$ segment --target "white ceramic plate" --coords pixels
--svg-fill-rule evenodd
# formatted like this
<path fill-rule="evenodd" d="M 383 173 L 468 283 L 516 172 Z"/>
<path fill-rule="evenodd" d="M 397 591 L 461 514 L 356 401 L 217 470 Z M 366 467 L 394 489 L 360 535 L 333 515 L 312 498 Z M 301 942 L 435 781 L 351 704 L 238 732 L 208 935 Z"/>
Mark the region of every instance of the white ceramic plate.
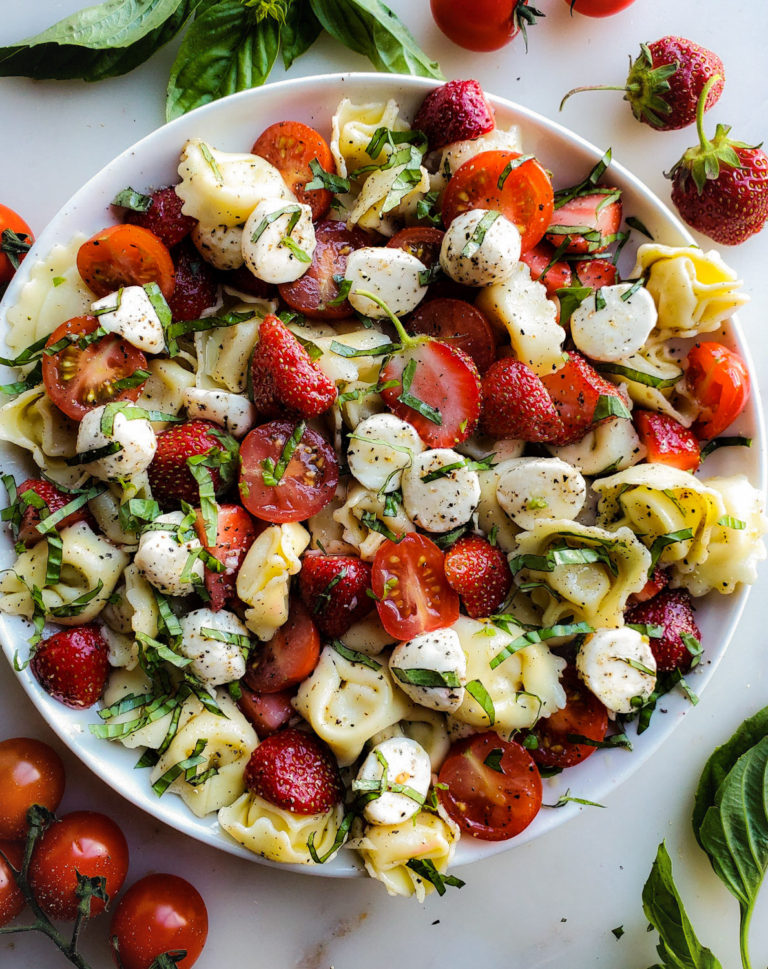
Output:
<path fill-rule="evenodd" d="M 120 155 L 73 196 L 48 225 L 8 289 L 0 308 L 0 330 L 4 329 L 5 310 L 15 301 L 36 257 L 44 256 L 55 243 L 66 243 L 77 233 L 91 234 L 116 221 L 109 202 L 128 184 L 139 190 L 176 182 L 178 154 L 186 139 L 197 136 L 226 151 L 247 151 L 258 134 L 269 124 L 285 119 L 305 121 L 330 137 L 330 118 L 339 100 L 346 96 L 359 103 L 397 98 L 408 118 L 435 83 L 427 79 L 379 74 L 342 74 L 285 81 L 239 94 L 199 109 L 156 131 Z M 159 798 L 150 789 L 147 771 L 134 771 L 137 752 L 91 736 L 87 724 L 96 720 L 94 712 L 74 712 L 47 696 L 27 670 L 19 676 L 31 700 L 61 739 L 101 778 L 135 804 L 169 825 L 213 846 L 256 861 L 262 861 L 220 832 L 215 817 L 199 820 L 172 794 Z M 616 749 L 600 751 L 583 764 L 545 782 L 544 803 L 554 804 L 569 786 L 583 798 L 599 802 L 650 757 L 692 707 L 682 695 L 666 696 L 648 731 L 633 740 L 633 752 Z M 524 148 L 555 173 L 558 186 L 580 180 L 604 153 L 567 129 L 507 100 L 491 97 L 500 126 L 517 123 L 522 127 Z M 699 605 L 696 617 L 702 632 L 705 660 L 689 681 L 699 695 L 720 661 L 741 614 L 748 590 L 743 588 L 731 597 L 710 597 Z M 625 214 L 639 217 L 657 241 L 674 246 L 693 242 L 684 226 L 638 179 L 620 165 L 611 164 L 608 178 L 623 190 Z M 757 392 L 731 432 L 754 437 L 753 449 L 723 449 L 708 460 L 707 474 L 745 472 L 756 486 L 764 488 L 764 437 Z M 485 843 L 463 838 L 456 854 L 455 866 L 483 858 L 540 836 L 576 814 L 578 805 L 569 804 L 557 810 L 543 809 L 529 828 L 511 842 Z M 0 639 L 9 662 L 18 649 L 24 657 L 30 628 L 22 619 L 0 616 Z M 341 877 L 355 876 L 361 872 L 351 852 L 345 852 L 326 866 L 289 866 L 303 873 Z M 21 451 L 0 443 L 0 467 L 20 480 L 33 469 Z M 750 363 L 738 324 L 732 323 L 723 333 L 711 335 L 735 345 Z M 13 545 L 5 531 L 0 538 L 0 566 L 7 567 L 14 561 Z M 635 237 L 627 247 L 628 270 L 641 239 Z"/>

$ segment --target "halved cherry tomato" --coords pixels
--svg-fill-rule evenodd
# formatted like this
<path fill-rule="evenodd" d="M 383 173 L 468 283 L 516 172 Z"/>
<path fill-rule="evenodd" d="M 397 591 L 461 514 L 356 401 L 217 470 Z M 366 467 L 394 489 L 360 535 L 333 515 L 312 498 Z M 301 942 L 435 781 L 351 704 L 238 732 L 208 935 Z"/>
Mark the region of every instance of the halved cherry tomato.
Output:
<path fill-rule="evenodd" d="M 574 667 L 569 666 L 563 671 L 561 682 L 566 694 L 566 703 L 565 707 L 538 721 L 530 733 L 538 740 L 538 745 L 531 752 L 534 762 L 545 767 L 570 767 L 588 758 L 598 748 L 574 741 L 570 737 L 580 736 L 596 742 L 603 741 L 607 730 L 608 718 L 606 707 L 583 684 Z"/>
<path fill-rule="evenodd" d="M 670 574 L 665 570 L 657 566 L 648 580 L 641 590 L 636 593 L 632 593 L 627 600 L 629 606 L 639 603 L 648 601 L 657 595 L 670 583 Z"/>
<path fill-rule="evenodd" d="M 600 287 L 613 285 L 617 282 L 618 274 L 617 267 L 608 259 L 592 259 L 578 261 L 573 268 L 574 284 L 592 288 L 595 292 Z"/>
<path fill-rule="evenodd" d="M 346 299 L 337 305 L 328 305 L 338 298 L 339 291 L 335 276 L 340 278 L 344 276 L 348 256 L 352 251 L 370 245 L 370 239 L 360 230 L 356 228 L 349 230 L 344 222 L 326 221 L 318 224 L 315 229 L 316 245 L 311 264 L 303 276 L 294 282 L 282 284 L 278 287 L 281 298 L 292 308 L 312 318 L 329 319 L 340 319 L 354 315 L 350 305 Z"/>
<path fill-rule="evenodd" d="M 79 811 L 71 813 L 52 823 L 39 840 L 33 853 L 29 871 L 30 884 L 40 907 L 53 919 L 75 920 L 79 903 L 76 893 L 78 873 L 90 877 L 105 877 L 106 891 L 111 898 L 120 890 L 127 872 L 129 861 L 127 841 L 115 822 L 103 814 L 87 811 Z M 91 915 L 104 911 L 105 903 L 94 896 L 91 900 Z"/>
<path fill-rule="evenodd" d="M 4 205 L 0 204 L 0 284 L 8 283 L 13 276 L 20 262 L 24 259 L 27 250 L 34 240 L 30 227 L 16 212 Z"/>
<path fill-rule="evenodd" d="M 205 567 L 205 586 L 211 600 L 209 605 L 212 610 L 219 611 L 234 594 L 237 573 L 252 543 L 265 526 L 260 522 L 256 525 L 246 511 L 238 505 L 224 504 L 219 506 L 217 517 L 217 535 L 215 544 L 209 545 L 202 513 L 198 511 L 195 527 L 200 543 L 227 567 L 224 572 L 215 572 Z"/>
<path fill-rule="evenodd" d="M 667 415 L 651 411 L 635 410 L 632 417 L 639 436 L 647 451 L 647 460 L 654 464 L 664 464 L 687 471 L 695 471 L 700 462 L 700 445 L 695 435 L 673 418 Z"/>
<path fill-rule="evenodd" d="M 392 248 L 399 248 L 418 258 L 428 269 L 438 262 L 444 232 L 434 227 L 424 227 L 416 226 L 402 229 L 389 239 L 385 246 Z"/>
<path fill-rule="evenodd" d="M 483 313 L 470 303 L 463 300 L 448 298 L 440 298 L 421 303 L 406 321 L 406 330 L 415 335 L 423 334 L 445 343 L 457 346 L 472 358 L 480 374 L 484 373 L 495 360 L 496 343 L 491 327 Z"/>
<path fill-rule="evenodd" d="M 22 843 L 4 840 L 0 840 L 0 892 L 0 927 L 12 921 L 23 910 L 26 903 L 22 891 L 18 886 L 9 867 L 4 860 L 3 854 L 17 871 L 21 870 L 24 854 L 24 849 Z"/>
<path fill-rule="evenodd" d="M 387 633 L 400 640 L 407 640 L 419 634 L 452 625 L 459 617 L 459 597 L 449 586 L 444 573 L 444 554 L 429 538 L 416 533 L 408 533 L 398 542 L 387 540 L 379 547 L 374 560 L 372 574 L 372 588 L 377 598 L 377 608 L 380 620 Z"/>
<path fill-rule="evenodd" d="M 522 251 L 527 251 L 540 241 L 551 221 L 554 205 L 553 187 L 546 172 L 533 157 L 511 169 L 507 167 L 520 157 L 520 153 L 500 150 L 491 150 L 474 155 L 460 166 L 449 181 L 442 200 L 442 219 L 447 228 L 455 217 L 466 210 L 479 208 L 499 211 L 520 230 Z"/>
<path fill-rule="evenodd" d="M 311 206 L 313 222 L 328 214 L 333 196 L 331 192 L 325 189 L 307 191 L 305 187 L 314 177 L 309 164 L 315 159 L 326 172 L 335 173 L 335 163 L 327 142 L 315 129 L 303 123 L 294 121 L 281 121 L 270 126 L 261 134 L 252 147 L 251 152 L 264 158 L 277 168 L 288 186 L 301 203 Z"/>
<path fill-rule="evenodd" d="M 570 287 L 572 278 L 571 269 L 567 262 L 558 260 L 553 262 L 555 249 L 546 242 L 541 242 L 532 248 L 521 254 L 520 261 L 525 263 L 531 271 L 531 278 L 540 282 L 546 287 L 548 297 L 554 297 L 558 288 Z"/>
<path fill-rule="evenodd" d="M 380 373 L 380 383 L 397 380 L 397 385 L 382 390 L 382 397 L 388 408 L 399 417 L 411 423 L 428 446 L 434 448 L 448 447 L 465 440 L 472 434 L 480 414 L 481 398 L 481 385 L 478 371 L 471 357 L 456 346 L 440 341 L 425 338 L 391 357 Z M 410 375 L 410 384 L 404 389 L 403 376 Z"/>
<path fill-rule="evenodd" d="M 699 416 L 690 429 L 701 440 L 709 440 L 721 434 L 745 408 L 750 396 L 750 377 L 746 366 L 739 354 L 716 342 L 702 342 L 696 344 L 688 353 L 685 377 L 687 385 L 695 397 L 699 410 Z"/>
<path fill-rule="evenodd" d="M 291 702 L 294 691 L 288 690 L 277 693 L 259 693 L 250 689 L 246 684 L 240 682 L 241 695 L 237 702 L 239 709 L 253 726 L 260 738 L 276 732 L 288 723 L 295 712 Z"/>
<path fill-rule="evenodd" d="M 208 935 L 208 915 L 204 901 L 199 893 L 189 882 L 175 875 L 164 873 L 155 873 L 146 876 L 131 886 L 120 900 L 112 920 L 110 935 L 117 952 L 115 963 L 123 969 L 148 969 L 162 953 L 185 951 L 186 955 L 179 961 L 173 963 L 181 969 L 191 969 L 202 951 Z"/>
<path fill-rule="evenodd" d="M 65 785 L 64 767 L 57 753 L 47 744 L 39 740 L 21 737 L 4 740 L 0 744 L 0 838 L 16 840 L 24 838 L 28 829 L 27 811 L 35 803 L 55 812 L 61 800 Z"/>
<path fill-rule="evenodd" d="M 313 671 L 318 662 L 320 654 L 320 637 L 316 626 L 304 604 L 297 598 L 292 598 L 287 622 L 279 628 L 270 640 L 251 654 L 245 676 L 245 682 L 253 690 L 260 693 L 277 693 L 298 685 Z"/>
<path fill-rule="evenodd" d="M 552 245 L 559 246 L 565 238 L 569 239 L 566 252 L 579 254 L 601 252 L 610 245 L 619 229 L 622 217 L 622 205 L 620 198 L 606 203 L 607 194 L 616 189 L 606 189 L 603 193 L 599 192 L 576 196 L 555 210 L 547 230 L 547 239 Z"/>
<path fill-rule="evenodd" d="M 438 796 L 446 811 L 462 830 L 481 840 L 498 841 L 512 838 L 526 828 L 536 816 L 542 804 L 542 785 L 540 775 L 530 754 L 519 743 L 503 741 L 495 732 L 487 732 L 462 739 L 453 744 L 439 771 L 439 782 L 448 786 L 438 791 Z"/>
<path fill-rule="evenodd" d="M 103 297 L 123 286 L 142 285 L 152 282 L 157 283 L 166 300 L 172 295 L 174 288 L 174 264 L 168 249 L 158 237 L 148 230 L 136 225 L 119 224 L 105 228 L 83 244 L 77 254 L 77 268 L 83 280 L 96 296 Z"/>
<path fill-rule="evenodd" d="M 77 341 L 95 332 L 100 325 L 96 317 L 84 316 L 70 319 L 55 329 L 45 345 L 49 349 L 67 337 L 75 338 L 62 349 L 42 356 L 42 375 L 47 394 L 56 406 L 74 420 L 80 421 L 87 412 L 99 406 L 115 400 L 137 401 L 145 383 L 122 390 L 115 390 L 116 381 L 130 377 L 139 369 L 146 369 L 147 361 L 143 353 L 116 334 L 108 334 L 80 349 Z"/>
<path fill-rule="evenodd" d="M 302 521 L 319 512 L 333 497 L 338 479 L 338 464 L 333 447 L 317 432 L 307 426 L 276 486 L 265 482 L 265 462 L 270 461 L 276 470 L 285 447 L 298 425 L 290 421 L 273 421 L 257 427 L 246 436 L 240 447 L 241 471 L 239 488 L 242 501 L 249 512 L 262 520 L 278 523 Z"/>
<path fill-rule="evenodd" d="M 619 12 L 632 4 L 635 0 L 564 0 L 571 8 L 572 13 L 575 12 L 591 17 L 607 17 Z"/>

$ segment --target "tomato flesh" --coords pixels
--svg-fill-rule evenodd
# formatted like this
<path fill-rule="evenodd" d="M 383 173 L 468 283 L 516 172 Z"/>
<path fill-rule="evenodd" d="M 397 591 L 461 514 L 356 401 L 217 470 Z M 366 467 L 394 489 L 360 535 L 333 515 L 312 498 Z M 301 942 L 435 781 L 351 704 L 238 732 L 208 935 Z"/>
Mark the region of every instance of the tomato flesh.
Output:
<path fill-rule="evenodd" d="M 16 271 L 15 262 L 20 263 L 25 257 L 26 244 L 31 244 L 35 239 L 29 226 L 15 211 L 4 205 L 0 204 L 0 284 L 8 283 Z M 21 246 L 17 245 L 13 238 L 14 234 L 20 240 Z M 9 234 L 4 236 L 4 232 Z"/>
<path fill-rule="evenodd" d="M 708 440 L 718 436 L 734 421 L 745 408 L 750 396 L 750 377 L 745 364 L 739 354 L 718 343 L 712 342 L 697 343 L 688 353 L 685 378 L 699 408 L 699 414 L 691 429 L 700 440 Z"/>
<path fill-rule="evenodd" d="M 279 693 L 297 685 L 309 676 L 319 661 L 320 651 L 320 638 L 317 628 L 308 611 L 299 598 L 292 598 L 287 622 L 279 628 L 269 641 L 256 649 L 249 660 L 244 680 L 251 690 L 261 693 Z"/>
<path fill-rule="evenodd" d="M 83 280 L 96 296 L 103 297 L 124 286 L 143 285 L 152 282 L 157 283 L 164 297 L 169 300 L 174 290 L 174 265 L 169 251 L 162 241 L 150 231 L 137 225 L 121 224 L 111 226 L 94 235 L 81 246 L 77 255 L 77 268 Z"/>
<path fill-rule="evenodd" d="M 570 737 L 584 737 L 599 743 L 604 739 L 608 724 L 608 716 L 606 708 L 585 686 L 574 668 L 570 666 L 563 671 L 561 682 L 566 694 L 566 704 L 564 708 L 556 711 L 548 717 L 540 719 L 530 733 L 537 739 L 537 746 L 530 750 L 534 761 L 541 766 L 563 768 L 573 766 L 589 757 L 598 748 L 571 740 Z"/>
<path fill-rule="evenodd" d="M 0 840 L 0 895 L 0 926 L 7 924 L 23 911 L 26 903 L 22 891 L 17 885 L 9 866 L 4 859 L 3 854 L 17 871 L 21 870 L 24 854 L 23 845 L 17 842 Z"/>
<path fill-rule="evenodd" d="M 305 185 L 314 178 L 309 163 L 316 159 L 324 171 L 335 173 L 335 163 L 327 142 L 315 129 L 303 123 L 294 121 L 282 121 L 268 127 L 254 143 L 251 152 L 264 158 L 278 169 L 287 185 L 301 203 L 311 206 L 313 222 L 328 214 L 333 196 L 328 189 L 307 190 Z"/>
<path fill-rule="evenodd" d="M 0 742 L 0 824 L 0 838 L 15 840 L 24 838 L 28 829 L 27 811 L 35 803 L 55 812 L 63 796 L 65 780 L 64 767 L 57 753 L 44 742 L 30 738 L 12 738 Z"/>
<path fill-rule="evenodd" d="M 496 343 L 491 327 L 483 313 L 470 303 L 460 299 L 440 298 L 421 303 L 406 321 L 406 330 L 415 335 L 425 335 L 457 347 L 470 356 L 481 374 L 489 368 L 495 359 Z"/>
<path fill-rule="evenodd" d="M 250 689 L 247 685 L 240 683 L 241 695 L 237 702 L 240 710 L 253 726 L 260 738 L 276 732 L 288 723 L 295 714 L 291 701 L 294 694 L 293 689 L 275 693 L 259 693 Z"/>

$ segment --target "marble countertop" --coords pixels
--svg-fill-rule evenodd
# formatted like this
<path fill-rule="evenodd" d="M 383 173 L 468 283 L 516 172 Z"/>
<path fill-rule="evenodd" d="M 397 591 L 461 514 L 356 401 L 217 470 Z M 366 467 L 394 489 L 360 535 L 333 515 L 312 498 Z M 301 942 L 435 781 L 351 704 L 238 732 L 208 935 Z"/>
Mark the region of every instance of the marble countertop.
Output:
<path fill-rule="evenodd" d="M 210 915 L 210 939 L 197 965 L 202 969 L 247 965 L 253 969 L 351 969 L 360 965 L 422 969 L 473 964 L 502 969 L 548 969 L 622 966 L 641 969 L 655 961 L 654 936 L 647 933 L 640 894 L 660 840 L 667 839 L 679 886 L 702 941 L 715 950 L 725 967 L 738 965 L 737 905 L 711 873 L 691 834 L 689 819 L 696 782 L 707 756 L 746 717 L 768 703 L 762 607 L 768 588 L 768 568 L 764 568 L 730 647 L 705 695 L 655 756 L 604 801 L 605 809 L 584 807 L 576 818 L 540 839 L 460 871 L 467 886 L 425 903 L 389 898 L 379 883 L 306 877 L 250 863 L 192 841 L 128 804 L 77 761 L 44 724 L 5 663 L 0 663 L 0 738 L 22 735 L 44 738 L 62 753 L 69 781 L 62 809 L 94 808 L 110 814 L 123 826 L 131 847 L 131 881 L 152 870 L 170 870 L 191 880 L 205 896 Z M 706 121 L 732 123 L 735 137 L 754 144 L 768 135 L 768 90 L 764 83 L 764 44 L 768 29 L 768 5 L 739 0 L 723 5 L 712 0 L 640 0 L 612 19 L 571 18 L 563 0 L 538 0 L 547 17 L 529 32 L 529 54 L 519 39 L 498 53 L 474 54 L 455 47 L 434 27 L 427 0 L 389 0 L 425 49 L 438 59 L 447 77 L 477 77 L 487 89 L 561 121 L 599 146 L 613 146 L 614 155 L 667 201 L 670 187 L 663 174 L 695 138 L 693 129 L 662 134 L 636 122 L 619 94 L 602 93 L 574 98 L 558 116 L 561 95 L 577 84 L 621 81 L 626 76 L 627 54 L 667 33 L 686 36 L 718 52 L 726 65 L 724 97 Z M 0 79 L 0 200 L 21 212 L 37 233 L 74 191 L 115 154 L 164 122 L 164 89 L 174 49 L 171 45 L 129 76 L 95 84 Z M 766 232 L 723 254 L 742 277 L 753 302 L 740 314 L 760 376 L 768 366 L 768 343 L 762 333 L 768 301 Z M 3 11 L 0 43 L 9 44 L 47 26 L 82 5 L 76 0 L 38 0 Z M 68 964 L 43 939 L 21 937 L 0 941 L 0 966 L 16 969 L 55 969 Z M 325 37 L 290 71 L 290 76 L 345 70 L 369 70 L 368 62 Z M 96 967 L 111 965 L 106 946 L 107 922 L 100 918 L 86 931 L 84 951 Z M 768 958 L 768 919 L 753 920 L 753 951 L 758 965 Z M 618 941 L 611 930 L 620 925 L 625 931 Z M 272 79 L 284 76 L 278 65 Z"/>

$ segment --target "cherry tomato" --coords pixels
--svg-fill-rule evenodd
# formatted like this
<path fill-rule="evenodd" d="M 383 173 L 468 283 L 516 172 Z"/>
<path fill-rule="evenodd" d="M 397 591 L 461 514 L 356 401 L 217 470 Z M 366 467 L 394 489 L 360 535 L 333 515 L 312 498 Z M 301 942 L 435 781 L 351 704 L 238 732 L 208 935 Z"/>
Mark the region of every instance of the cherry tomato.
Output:
<path fill-rule="evenodd" d="M 409 333 L 427 335 L 445 343 L 456 346 L 470 356 L 481 374 L 487 370 L 495 359 L 496 344 L 491 327 L 483 313 L 473 305 L 463 300 L 448 298 L 440 298 L 421 303 L 407 320 L 406 327 Z"/>
<path fill-rule="evenodd" d="M 265 479 L 264 462 L 269 459 L 277 467 L 286 444 L 298 425 L 290 421 L 274 421 L 255 428 L 245 438 L 240 447 L 241 469 L 239 489 L 243 504 L 254 517 L 271 522 L 281 523 L 303 521 L 320 511 L 333 497 L 338 479 L 338 463 L 333 448 L 318 432 L 306 426 L 300 442 L 293 453 L 277 485 L 269 485 Z"/>
<path fill-rule="evenodd" d="M 65 780 L 63 763 L 56 752 L 44 742 L 30 738 L 14 738 L 0 741 L 0 839 L 23 839 L 28 829 L 26 817 L 28 809 L 35 803 L 55 812 L 63 796 Z"/>
<path fill-rule="evenodd" d="M 520 260 L 528 266 L 531 272 L 531 278 L 541 282 L 546 288 L 548 297 L 554 297 L 558 288 L 565 288 L 571 285 L 572 276 L 571 269 L 568 263 L 563 261 L 553 261 L 555 249 L 546 242 L 541 242 L 532 248 L 521 254 Z"/>
<path fill-rule="evenodd" d="M 699 416 L 690 429 L 701 440 L 709 440 L 721 434 L 745 408 L 750 396 L 750 377 L 744 362 L 738 353 L 716 342 L 702 342 L 696 344 L 688 353 L 685 377 L 687 385 L 693 394 L 699 409 Z"/>
<path fill-rule="evenodd" d="M 541 808 L 542 790 L 541 777 L 530 754 L 519 743 L 503 741 L 495 732 L 487 732 L 462 739 L 453 744 L 439 772 L 439 782 L 448 786 L 438 791 L 439 798 L 446 811 L 462 830 L 481 840 L 498 841 L 514 837 L 529 825 Z"/>
<path fill-rule="evenodd" d="M 437 545 L 425 536 L 415 533 L 408 533 L 398 543 L 388 540 L 381 545 L 375 556 L 372 573 L 372 588 L 377 598 L 377 608 L 380 620 L 387 633 L 400 640 L 408 640 L 419 634 L 452 625 L 459 616 L 459 597 L 450 587 L 444 574 L 444 555 Z"/>
<path fill-rule="evenodd" d="M 106 815 L 88 811 L 78 811 L 67 815 L 52 824 L 41 837 L 33 852 L 29 873 L 30 885 L 40 906 L 51 918 L 69 920 L 75 919 L 79 902 L 76 892 L 77 872 L 88 877 L 100 876 L 106 878 L 106 890 L 111 899 L 120 889 L 128 869 L 129 859 L 127 842 L 120 828 Z M 104 910 L 104 902 L 94 897 L 91 902 L 91 914 L 96 914 Z"/>
<path fill-rule="evenodd" d="M 264 158 L 277 168 L 288 186 L 301 203 L 311 206 L 313 222 L 328 214 L 333 197 L 331 192 L 325 189 L 307 190 L 305 186 L 315 177 L 310 169 L 310 163 L 315 159 L 326 172 L 335 173 L 335 163 L 328 144 L 318 131 L 307 125 L 296 121 L 282 121 L 268 127 L 254 143 L 251 152 Z"/>
<path fill-rule="evenodd" d="M 239 709 L 253 726 L 260 738 L 276 732 L 288 723 L 295 712 L 291 702 L 295 691 L 289 690 L 277 693 L 258 693 L 252 690 L 246 684 L 240 683 L 241 695 L 237 702 Z"/>
<path fill-rule="evenodd" d="M 187 880 L 171 874 L 157 873 L 145 876 L 130 887 L 120 900 L 111 922 L 111 937 L 117 952 L 115 963 L 123 969 L 148 969 L 155 959 L 163 953 L 185 951 L 187 955 L 175 964 L 181 969 L 190 969 L 200 956 L 208 935 L 208 914 L 203 898 Z"/>
<path fill-rule="evenodd" d="M 508 170 L 507 166 L 519 157 L 521 153 L 499 150 L 491 150 L 476 155 L 464 162 L 453 175 L 446 188 L 442 203 L 442 219 L 447 228 L 455 217 L 466 210 L 479 208 L 499 211 L 520 230 L 522 251 L 528 251 L 540 241 L 551 221 L 554 208 L 554 196 L 551 181 L 545 170 L 533 158 Z"/>
<path fill-rule="evenodd" d="M 155 281 L 167 300 L 174 291 L 174 264 L 167 247 L 152 232 L 137 225 L 120 224 L 108 227 L 95 235 L 81 246 L 77 255 L 77 268 L 83 280 L 96 296 L 103 297 L 123 286 L 142 285 Z"/>
<path fill-rule="evenodd" d="M 605 192 L 596 192 L 586 195 L 580 195 L 566 202 L 554 211 L 548 228 L 547 239 L 553 246 L 559 246 L 567 237 L 568 243 L 565 252 L 579 254 L 602 252 L 613 242 L 621 224 L 622 214 L 622 202 L 618 199 L 606 203 L 606 195 L 613 189 L 606 189 Z"/>
<path fill-rule="evenodd" d="M 22 893 L 17 885 L 12 873 L 5 860 L 0 853 L 0 926 L 7 924 L 20 914 L 26 904 Z M 10 841 L 0 840 L 0 850 L 18 872 L 21 868 L 24 855 L 24 847 L 19 843 Z"/>
<path fill-rule="evenodd" d="M 26 249 L 34 240 L 31 229 L 19 215 L 7 206 L 0 204 L 0 284 L 8 283 L 26 254 Z M 18 237 L 18 242 L 14 237 Z"/>
<path fill-rule="evenodd" d="M 392 357 L 380 371 L 381 384 L 396 380 L 397 384 L 382 390 L 382 398 L 391 411 L 414 426 L 425 443 L 432 448 L 450 447 L 467 439 L 472 433 L 480 414 L 481 394 L 479 373 L 472 359 L 457 346 L 426 338 Z M 412 406 L 401 399 L 406 393 L 403 383 L 404 374 L 410 374 L 412 380 L 406 390 L 411 398 L 420 402 L 418 406 Z"/>
<path fill-rule="evenodd" d="M 298 685 L 313 671 L 318 662 L 320 654 L 320 638 L 317 628 L 304 604 L 297 598 L 292 598 L 287 622 L 279 628 L 270 640 L 262 646 L 257 648 L 251 656 L 245 676 L 245 682 L 254 691 L 262 693 L 277 693 Z"/>
<path fill-rule="evenodd" d="M 632 416 L 638 434 L 647 451 L 647 460 L 653 464 L 664 464 L 687 471 L 695 472 L 700 462 L 700 447 L 696 436 L 672 417 L 656 412 L 635 409 Z"/>
<path fill-rule="evenodd" d="M 571 12 L 575 11 L 581 14 L 592 17 L 607 17 L 619 12 L 632 4 L 635 0 L 564 0 L 571 8 Z"/>
<path fill-rule="evenodd" d="M 400 248 L 417 257 L 428 269 L 438 262 L 442 240 L 445 234 L 442 230 L 432 227 L 413 226 L 399 230 L 386 244 L 388 248 Z M 429 286 L 427 298 L 456 298 L 468 301 L 474 299 L 477 294 L 476 289 L 456 282 L 442 272 Z"/>
<path fill-rule="evenodd" d="M 281 298 L 293 309 L 312 318 L 339 319 L 355 315 L 347 299 L 336 305 L 328 305 L 339 296 L 338 286 L 333 276 L 344 277 L 347 259 L 351 251 L 370 245 L 370 239 L 358 228 L 348 230 L 345 223 L 336 221 L 324 221 L 315 227 L 316 245 L 311 264 L 303 276 L 294 282 L 282 284 L 278 287 Z"/>
<path fill-rule="evenodd" d="M 608 717 L 606 708 L 583 684 L 574 667 L 568 666 L 563 672 L 561 683 L 566 693 L 566 704 L 564 708 L 556 711 L 550 716 L 539 720 L 531 732 L 539 743 L 531 752 L 534 762 L 545 767 L 570 767 L 586 759 L 595 751 L 596 747 L 571 741 L 568 737 L 581 736 L 594 741 L 603 741 L 607 730 Z"/>
<path fill-rule="evenodd" d="M 608 259 L 591 259 L 577 262 L 573 268 L 574 283 L 583 286 L 596 290 L 604 286 L 614 285 L 618 278 L 618 272 L 616 266 Z"/>
<path fill-rule="evenodd" d="M 109 334 L 80 349 L 75 340 L 57 352 L 42 356 L 42 374 L 47 394 L 56 406 L 73 420 L 80 421 L 88 411 L 114 400 L 136 401 L 142 392 L 144 383 L 121 391 L 116 391 L 114 385 L 117 380 L 130 377 L 138 370 L 146 369 L 147 361 L 144 354 L 125 340 L 115 334 Z M 52 347 L 67 336 L 85 337 L 97 330 L 99 323 L 96 317 L 85 316 L 72 318 L 54 329 L 45 346 Z"/>
<path fill-rule="evenodd" d="M 436 0 L 430 0 L 431 10 L 437 26 L 452 41 L 465 49 L 475 51 L 494 51 L 508 44 L 521 31 L 519 8 L 527 5 L 527 0 Z"/>

